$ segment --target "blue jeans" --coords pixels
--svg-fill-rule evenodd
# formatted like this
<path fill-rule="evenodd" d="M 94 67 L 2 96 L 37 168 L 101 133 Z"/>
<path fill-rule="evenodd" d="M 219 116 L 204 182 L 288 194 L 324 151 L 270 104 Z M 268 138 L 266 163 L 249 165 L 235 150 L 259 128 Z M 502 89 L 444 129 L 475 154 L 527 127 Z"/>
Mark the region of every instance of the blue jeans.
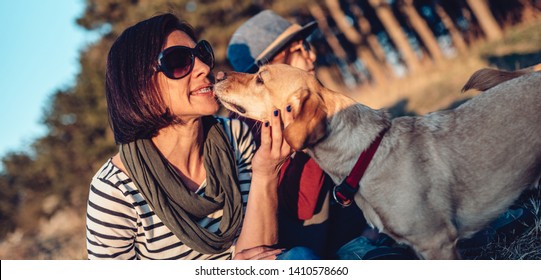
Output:
<path fill-rule="evenodd" d="M 363 236 L 360 236 L 350 241 L 344 245 L 338 250 L 336 254 L 338 260 L 361 260 L 365 256 L 367 252 L 377 248 L 378 246 L 374 245 L 369 239 Z"/>
<path fill-rule="evenodd" d="M 375 241 L 371 241 L 363 235 L 352 240 L 343 246 L 337 251 L 336 256 L 337 260 L 415 260 L 420 258 L 408 247 L 398 245 L 394 246 L 390 245 L 385 245 L 384 243 L 389 241 L 389 239 L 383 238 Z"/>
<path fill-rule="evenodd" d="M 297 246 L 299 247 L 294 247 L 288 250 L 283 251 L 281 254 L 277 255 L 276 261 L 277 260 L 320 260 L 321 258 L 312 250 L 306 247 Z"/>

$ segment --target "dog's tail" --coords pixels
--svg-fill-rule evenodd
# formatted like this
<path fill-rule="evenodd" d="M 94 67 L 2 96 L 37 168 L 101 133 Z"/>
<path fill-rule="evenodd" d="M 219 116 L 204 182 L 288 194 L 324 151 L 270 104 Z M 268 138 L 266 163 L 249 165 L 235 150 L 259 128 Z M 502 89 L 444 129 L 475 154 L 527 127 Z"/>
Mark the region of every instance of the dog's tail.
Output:
<path fill-rule="evenodd" d="M 502 70 L 485 68 L 477 71 L 472 75 L 464 86 L 461 91 L 464 92 L 471 89 L 475 89 L 481 91 L 485 91 L 506 81 L 519 77 L 523 75 L 541 70 L 541 63 L 533 66 L 519 70 L 515 71 L 506 71 Z"/>

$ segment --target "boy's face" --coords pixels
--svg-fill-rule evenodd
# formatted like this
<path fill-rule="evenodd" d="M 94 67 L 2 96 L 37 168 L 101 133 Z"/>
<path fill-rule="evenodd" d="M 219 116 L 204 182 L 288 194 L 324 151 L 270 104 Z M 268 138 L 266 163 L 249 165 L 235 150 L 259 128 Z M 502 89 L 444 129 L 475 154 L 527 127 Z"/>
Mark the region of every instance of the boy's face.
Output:
<path fill-rule="evenodd" d="M 304 70 L 309 72 L 314 75 L 315 71 L 315 65 L 316 55 L 314 51 L 310 47 L 309 43 L 301 39 L 302 40 L 295 41 L 290 44 L 288 48 L 278 54 L 271 60 L 270 64 L 287 64 Z"/>

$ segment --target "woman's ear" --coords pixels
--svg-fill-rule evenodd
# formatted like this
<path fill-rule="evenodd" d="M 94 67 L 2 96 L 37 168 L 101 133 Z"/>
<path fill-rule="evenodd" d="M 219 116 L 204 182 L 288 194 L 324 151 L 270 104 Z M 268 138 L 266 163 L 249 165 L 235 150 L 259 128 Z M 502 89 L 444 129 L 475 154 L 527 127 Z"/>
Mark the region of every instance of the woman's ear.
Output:
<path fill-rule="evenodd" d="M 301 89 L 293 95 L 288 104 L 298 104 L 297 106 L 293 105 L 293 112 L 294 120 L 285 128 L 283 133 L 285 139 L 292 148 L 297 151 L 303 150 L 311 145 L 316 143 L 327 135 L 326 113 L 326 109 L 319 94 L 312 92 L 308 89 Z"/>

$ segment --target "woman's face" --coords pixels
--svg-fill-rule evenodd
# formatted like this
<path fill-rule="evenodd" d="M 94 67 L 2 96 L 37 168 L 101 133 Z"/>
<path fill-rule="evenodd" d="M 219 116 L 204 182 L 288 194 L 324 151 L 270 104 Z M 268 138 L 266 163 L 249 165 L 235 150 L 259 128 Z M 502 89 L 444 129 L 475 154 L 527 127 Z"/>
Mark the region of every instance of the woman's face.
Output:
<path fill-rule="evenodd" d="M 196 57 L 192 72 L 180 79 L 171 79 L 165 76 L 162 72 L 158 72 L 158 84 L 163 100 L 172 113 L 183 121 L 185 121 L 207 115 L 212 115 L 218 112 L 219 106 L 216 100 L 213 90 L 213 85 L 210 78 L 211 68 Z M 196 44 L 186 33 L 176 30 L 168 35 L 164 49 L 174 46 L 185 46 L 190 48 L 194 48 Z"/>

